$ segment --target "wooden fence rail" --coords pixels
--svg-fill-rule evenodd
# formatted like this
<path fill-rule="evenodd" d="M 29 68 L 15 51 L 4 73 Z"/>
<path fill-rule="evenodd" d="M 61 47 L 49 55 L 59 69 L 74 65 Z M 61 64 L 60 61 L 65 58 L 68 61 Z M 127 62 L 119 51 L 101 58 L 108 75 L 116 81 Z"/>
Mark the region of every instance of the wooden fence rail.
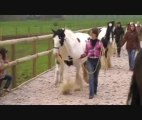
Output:
<path fill-rule="evenodd" d="M 47 51 L 42 52 L 32 55 L 28 55 L 28 56 L 17 59 L 15 59 L 15 60 L 8 63 L 4 65 L 4 68 L 12 67 L 12 66 L 25 62 L 35 59 L 39 57 L 47 55 L 51 52 L 52 52 L 52 49 Z"/>

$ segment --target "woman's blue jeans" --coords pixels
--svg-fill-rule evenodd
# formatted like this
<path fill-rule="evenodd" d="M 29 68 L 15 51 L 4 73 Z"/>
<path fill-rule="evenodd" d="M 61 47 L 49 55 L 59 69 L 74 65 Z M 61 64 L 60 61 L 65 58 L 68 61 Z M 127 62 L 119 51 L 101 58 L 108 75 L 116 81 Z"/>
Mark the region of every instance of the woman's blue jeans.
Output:
<path fill-rule="evenodd" d="M 136 50 L 132 49 L 133 50 L 129 50 L 128 53 L 129 65 L 129 69 L 132 70 L 134 69 L 135 61 L 135 56 Z"/>
<path fill-rule="evenodd" d="M 93 95 L 97 93 L 98 79 L 98 77 L 101 66 L 101 64 L 99 58 L 88 58 L 87 63 L 88 70 L 90 73 L 93 72 L 96 68 L 96 70 L 93 74 L 89 74 L 89 95 L 91 96 L 95 96 Z"/>

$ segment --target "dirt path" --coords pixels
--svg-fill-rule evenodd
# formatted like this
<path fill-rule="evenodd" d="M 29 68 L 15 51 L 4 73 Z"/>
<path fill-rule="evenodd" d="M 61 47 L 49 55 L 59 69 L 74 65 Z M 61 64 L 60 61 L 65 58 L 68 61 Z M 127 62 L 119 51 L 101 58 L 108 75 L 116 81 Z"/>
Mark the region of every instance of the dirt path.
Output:
<path fill-rule="evenodd" d="M 94 99 L 88 99 L 88 95 L 89 91 L 88 89 L 88 85 L 84 84 L 84 89 L 81 91 L 72 92 L 72 94 L 70 95 L 63 95 L 60 93 L 60 89 L 55 87 L 54 84 L 54 70 L 42 75 L 35 80 L 34 80 L 27 84 L 13 91 L 5 96 L 1 97 L 0 98 L 0 105 L 125 105 L 126 103 L 127 96 L 130 83 L 131 79 L 132 72 L 128 70 L 128 58 L 126 50 L 122 47 L 122 53 L 120 58 L 117 58 L 116 56 L 112 58 L 113 63 L 112 61 L 113 66 L 112 68 L 106 71 L 102 70 L 100 71 L 97 96 L 94 97 Z M 69 74 L 74 78 L 75 74 L 75 70 L 74 67 L 71 67 Z"/>

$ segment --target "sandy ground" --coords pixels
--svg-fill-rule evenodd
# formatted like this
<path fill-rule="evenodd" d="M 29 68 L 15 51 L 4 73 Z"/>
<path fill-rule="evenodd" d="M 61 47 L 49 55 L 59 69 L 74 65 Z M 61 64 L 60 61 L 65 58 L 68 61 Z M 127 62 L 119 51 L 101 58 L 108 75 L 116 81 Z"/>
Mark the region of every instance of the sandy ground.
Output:
<path fill-rule="evenodd" d="M 121 54 L 121 57 L 119 58 L 115 56 L 112 59 L 112 68 L 106 71 L 102 70 L 101 70 L 99 75 L 98 92 L 96 96 L 92 99 L 88 99 L 89 91 L 88 85 L 86 84 L 85 83 L 82 91 L 71 92 L 73 93 L 70 95 L 62 95 L 60 91 L 60 87 L 55 87 L 54 84 L 54 70 L 50 71 L 45 74 L 42 75 L 36 79 L 11 92 L 5 96 L 1 97 L 0 98 L 0 105 L 126 105 L 126 101 L 129 88 L 131 79 L 132 72 L 127 69 L 129 69 L 128 64 L 128 58 L 127 53 L 124 47 L 123 46 Z M 70 76 L 73 80 L 75 75 L 75 71 L 74 67 L 71 67 L 69 73 Z"/>

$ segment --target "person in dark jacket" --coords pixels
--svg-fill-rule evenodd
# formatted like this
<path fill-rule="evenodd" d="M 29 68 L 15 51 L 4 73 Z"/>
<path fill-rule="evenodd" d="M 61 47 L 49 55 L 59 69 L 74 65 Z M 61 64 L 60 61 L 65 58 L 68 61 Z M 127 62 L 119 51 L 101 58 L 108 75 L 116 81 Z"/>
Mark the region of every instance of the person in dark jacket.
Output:
<path fill-rule="evenodd" d="M 128 53 L 129 61 L 129 70 L 133 71 L 135 63 L 135 55 L 136 51 L 139 51 L 141 47 L 140 44 L 140 42 L 138 38 L 138 34 L 136 30 L 135 24 L 130 24 L 130 29 L 131 30 L 127 31 L 121 44 L 121 48 L 126 42 L 126 49 Z"/>
<path fill-rule="evenodd" d="M 114 34 L 115 38 L 117 47 L 117 54 L 119 58 L 120 56 L 121 49 L 120 44 L 123 38 L 124 34 L 124 29 L 122 27 L 120 22 L 117 22 L 116 29 L 115 27 Z"/>

